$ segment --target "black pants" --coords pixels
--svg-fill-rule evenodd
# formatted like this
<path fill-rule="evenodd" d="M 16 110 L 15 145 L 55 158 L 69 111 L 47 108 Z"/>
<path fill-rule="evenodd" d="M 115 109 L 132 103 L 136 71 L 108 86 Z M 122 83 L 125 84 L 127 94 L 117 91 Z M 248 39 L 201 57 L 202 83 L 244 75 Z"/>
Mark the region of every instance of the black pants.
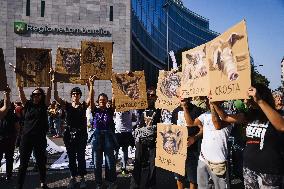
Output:
<path fill-rule="evenodd" d="M 6 164 L 6 173 L 8 178 L 12 176 L 13 166 L 14 158 L 13 160 L 15 146 L 16 136 L 10 136 L 0 141 L 0 162 L 1 162 L 3 155 L 4 154 L 5 154 Z"/>
<path fill-rule="evenodd" d="M 18 175 L 18 183 L 19 185 L 23 185 L 25 180 L 26 172 L 31 155 L 31 154 L 33 150 L 34 154 L 39 171 L 40 177 L 40 181 L 41 183 L 45 183 L 46 179 L 46 166 L 47 160 L 46 151 L 47 143 L 46 136 L 44 135 L 28 135 L 28 134 L 22 136 L 20 146 L 20 165 Z"/>
<path fill-rule="evenodd" d="M 135 157 L 134 167 L 133 171 L 130 185 L 130 189 L 137 189 L 141 188 L 145 185 L 146 188 L 153 187 L 156 185 L 156 176 L 155 157 L 156 149 L 154 145 L 150 146 L 144 145 L 140 143 L 136 143 L 135 148 L 136 146 Z M 147 171 L 147 175 L 145 183 L 142 183 L 142 173 L 143 169 Z"/>
<path fill-rule="evenodd" d="M 86 168 L 85 151 L 87 143 L 87 133 L 78 133 L 76 136 L 76 138 L 71 140 L 70 132 L 69 134 L 68 131 L 65 131 L 64 134 L 64 141 L 66 148 L 67 153 L 69 160 L 69 167 L 71 174 L 72 177 L 74 177 L 78 175 L 83 176 L 87 174 Z M 78 166 L 77 164 L 78 161 Z M 76 161 L 77 159 L 77 163 Z"/>

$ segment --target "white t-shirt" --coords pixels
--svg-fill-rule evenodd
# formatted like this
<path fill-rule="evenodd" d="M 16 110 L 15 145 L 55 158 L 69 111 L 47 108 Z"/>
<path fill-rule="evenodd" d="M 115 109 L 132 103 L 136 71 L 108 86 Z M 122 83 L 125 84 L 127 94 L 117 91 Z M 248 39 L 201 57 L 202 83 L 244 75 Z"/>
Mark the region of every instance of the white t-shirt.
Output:
<path fill-rule="evenodd" d="M 229 136 L 232 129 L 232 125 L 226 127 L 220 130 L 215 129 L 214 125 L 213 124 L 211 114 L 210 112 L 206 112 L 199 116 L 198 118 L 201 122 L 203 126 L 203 138 L 201 146 L 201 151 L 203 155 L 206 160 L 215 163 L 220 163 L 226 161 L 228 152 L 227 144 L 227 140 Z M 199 159 L 203 161 L 205 161 L 204 160 L 201 154 L 200 155 Z"/>
<path fill-rule="evenodd" d="M 130 111 L 120 112 L 115 112 L 114 114 L 115 130 L 116 133 L 128 132 L 132 132 L 133 127 L 132 124 L 132 117 L 134 113 L 136 116 L 136 111 L 134 110 L 128 110 Z"/>

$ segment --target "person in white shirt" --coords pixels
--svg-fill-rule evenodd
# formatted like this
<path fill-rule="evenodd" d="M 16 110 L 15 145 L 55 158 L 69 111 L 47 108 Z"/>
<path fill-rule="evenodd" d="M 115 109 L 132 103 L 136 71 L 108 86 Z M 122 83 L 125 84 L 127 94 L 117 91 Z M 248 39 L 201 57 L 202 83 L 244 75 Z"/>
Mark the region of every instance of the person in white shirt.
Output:
<path fill-rule="evenodd" d="M 214 108 L 211 104 L 207 97 L 206 102 L 207 108 L 211 110 L 202 114 L 194 120 L 192 120 L 189 114 L 190 110 L 184 112 L 187 125 L 197 125 L 202 126 L 203 134 L 203 139 L 201 145 L 201 150 L 198 163 L 197 174 L 197 181 L 199 189 L 207 189 L 209 186 L 209 179 L 211 178 L 214 184 L 215 189 L 222 189 L 226 188 L 226 166 L 227 168 L 226 162 L 228 150 L 227 145 L 227 140 L 231 131 L 232 127 L 230 124 L 225 124 L 221 121 Z"/>

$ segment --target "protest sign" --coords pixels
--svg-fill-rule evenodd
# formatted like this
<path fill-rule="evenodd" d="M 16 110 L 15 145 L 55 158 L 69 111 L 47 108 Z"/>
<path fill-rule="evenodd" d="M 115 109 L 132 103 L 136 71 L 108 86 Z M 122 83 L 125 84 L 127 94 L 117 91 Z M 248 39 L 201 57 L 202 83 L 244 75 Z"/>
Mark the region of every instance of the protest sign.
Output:
<path fill-rule="evenodd" d="M 55 69 L 55 80 L 58 82 L 70 83 L 77 84 L 84 84 L 84 81 L 80 79 L 80 54 L 81 50 L 80 49 L 68 48 L 58 48 L 57 51 Z"/>
<path fill-rule="evenodd" d="M 155 105 L 156 108 L 166 109 L 170 111 L 172 111 L 180 105 L 180 103 L 177 97 L 177 89 L 180 87 L 181 83 L 181 73 L 179 72 L 168 71 L 160 70 L 159 73 L 158 84 L 156 92 L 158 98 L 157 99 Z"/>
<path fill-rule="evenodd" d="M 193 49 L 186 51 L 182 53 L 182 70 L 181 91 L 181 96 L 184 98 L 199 96 L 207 96 L 209 93 L 210 88 L 209 87 L 209 66 L 207 62 L 206 61 L 206 44 L 197 47 Z"/>
<path fill-rule="evenodd" d="M 16 72 L 17 70 L 16 78 L 17 86 L 30 87 L 49 87 L 50 85 L 50 77 L 49 73 L 52 59 L 51 58 L 51 49 L 47 49 L 27 48 L 16 48 Z"/>
<path fill-rule="evenodd" d="M 188 132 L 187 127 L 181 126 L 158 123 L 157 130 L 156 156 L 155 161 L 155 166 L 159 167 L 172 172 L 177 173 L 183 176 L 185 175 L 185 164 L 187 156 L 187 144 Z"/>
<path fill-rule="evenodd" d="M 239 99 L 243 99 L 248 98 L 247 93 L 248 88 L 251 86 L 251 73 L 250 56 L 249 51 L 246 24 L 244 20 L 243 20 L 213 40 L 208 43 L 206 49 L 207 53 L 207 60 L 209 64 L 209 69 L 210 85 L 212 101 L 218 101 Z"/>
<path fill-rule="evenodd" d="M 6 74 L 5 63 L 4 58 L 3 49 L 0 48 L 0 91 L 2 91 L 6 89 L 7 87 L 7 79 Z"/>
<path fill-rule="evenodd" d="M 82 41 L 81 44 L 81 59 L 80 74 L 80 78 L 87 81 L 90 76 L 95 75 L 97 80 L 111 80 L 112 74 L 112 55 L 113 43 L 111 42 L 102 42 L 86 41 Z"/>
<path fill-rule="evenodd" d="M 148 107 L 146 91 L 146 85 L 145 80 L 144 71 L 135 71 L 137 72 L 125 73 L 120 74 L 115 72 L 112 76 L 112 80 L 113 94 L 115 98 L 115 107 L 117 112 L 126 111 L 133 109 L 144 109 Z"/>

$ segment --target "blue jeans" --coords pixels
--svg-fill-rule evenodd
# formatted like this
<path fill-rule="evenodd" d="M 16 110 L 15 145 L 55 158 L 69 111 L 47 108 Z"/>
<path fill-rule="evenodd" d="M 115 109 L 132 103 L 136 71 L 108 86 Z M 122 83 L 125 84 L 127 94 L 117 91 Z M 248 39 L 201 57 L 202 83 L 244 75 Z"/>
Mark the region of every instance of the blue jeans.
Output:
<path fill-rule="evenodd" d="M 54 124 L 54 128 L 56 132 L 57 135 L 61 135 L 61 118 L 56 118 L 53 120 Z"/>
<path fill-rule="evenodd" d="M 106 130 L 96 130 L 95 128 L 95 130 L 92 137 L 92 145 L 93 155 L 94 165 L 95 181 L 97 185 L 101 185 L 102 183 L 102 172 L 103 154 L 104 152 L 105 158 L 105 174 L 106 180 L 112 183 L 116 181 L 116 176 L 117 178 L 116 172 L 116 168 L 114 152 L 116 145 L 116 141 L 114 137 L 115 137 L 112 131 Z"/>

